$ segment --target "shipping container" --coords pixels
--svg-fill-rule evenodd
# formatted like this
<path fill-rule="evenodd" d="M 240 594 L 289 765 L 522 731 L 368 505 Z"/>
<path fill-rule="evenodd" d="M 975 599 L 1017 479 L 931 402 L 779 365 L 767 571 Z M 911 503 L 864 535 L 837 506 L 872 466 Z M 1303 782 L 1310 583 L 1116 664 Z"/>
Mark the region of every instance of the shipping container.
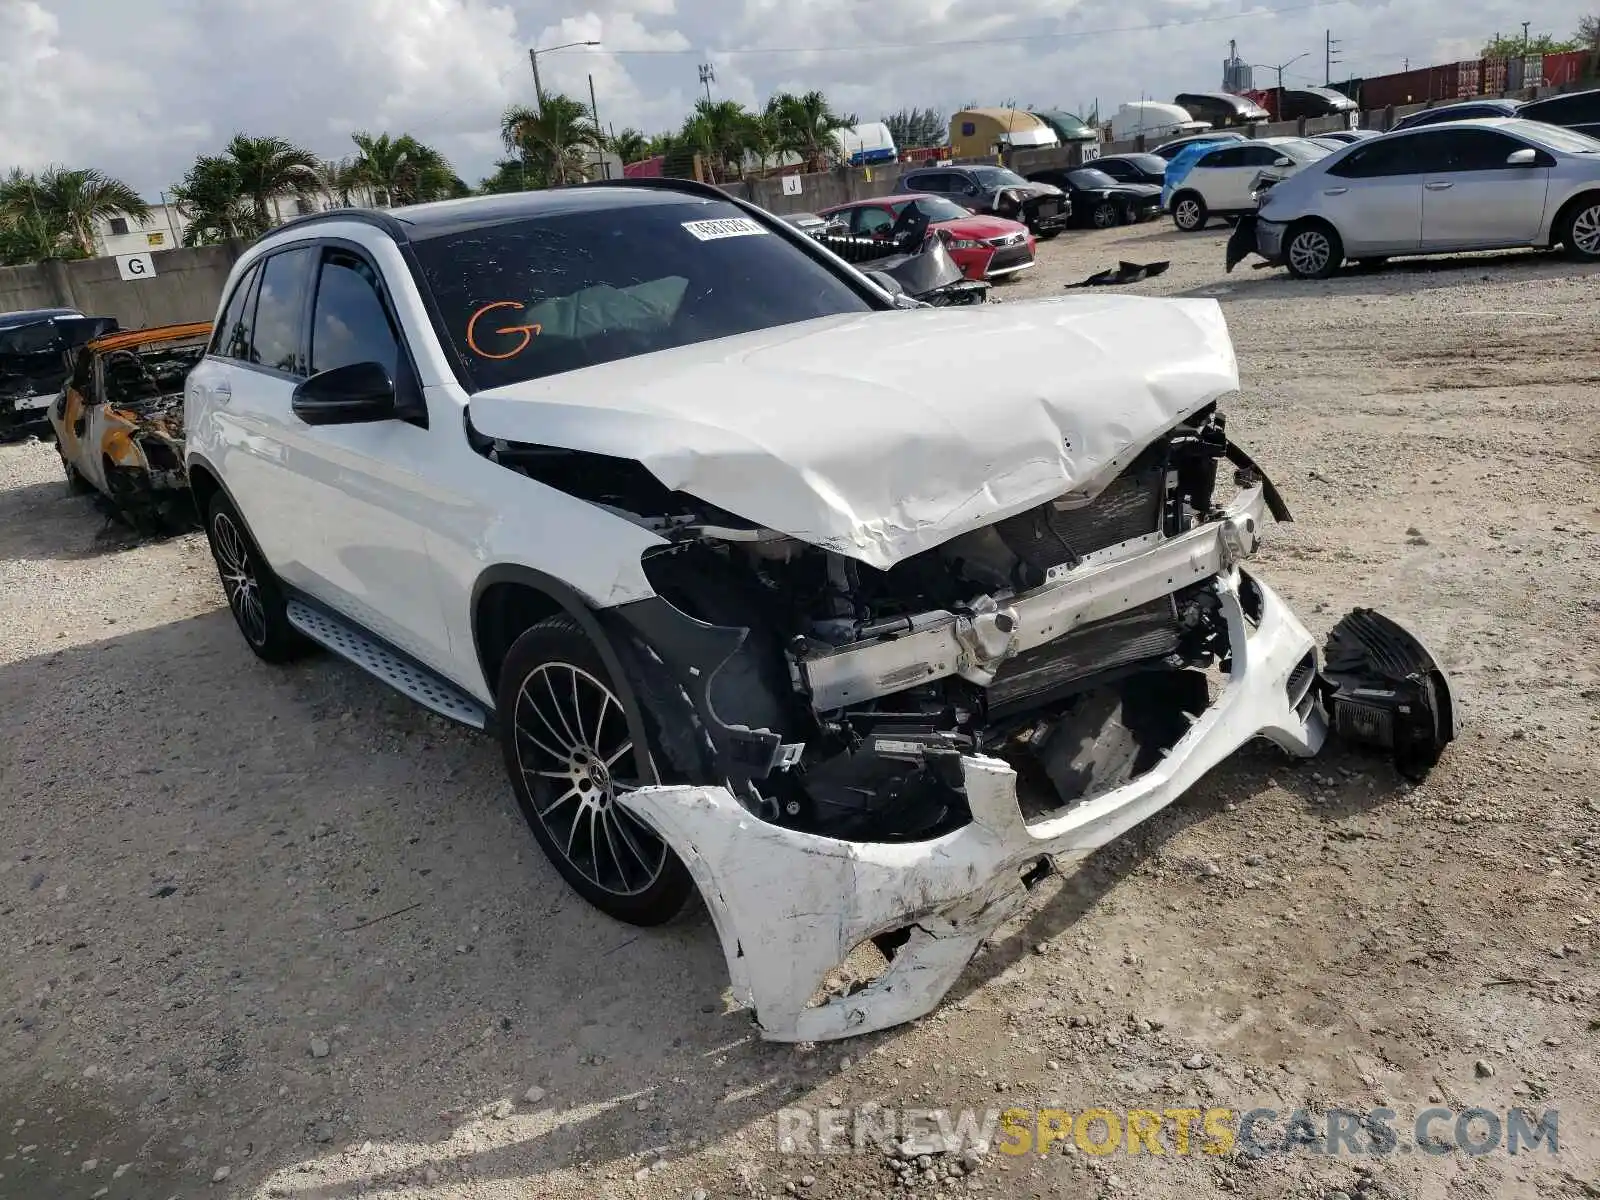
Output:
<path fill-rule="evenodd" d="M 1588 51 L 1581 50 L 1553 55 L 1544 55 L 1543 60 L 1543 74 L 1545 86 L 1569 86 L 1579 83 L 1586 77 L 1589 55 Z"/>

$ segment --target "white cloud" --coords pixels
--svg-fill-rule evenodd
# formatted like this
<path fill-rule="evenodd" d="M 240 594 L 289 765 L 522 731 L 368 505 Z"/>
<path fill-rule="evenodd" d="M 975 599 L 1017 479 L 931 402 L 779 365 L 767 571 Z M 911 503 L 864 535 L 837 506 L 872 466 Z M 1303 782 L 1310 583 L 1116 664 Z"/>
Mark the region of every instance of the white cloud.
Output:
<path fill-rule="evenodd" d="M 1310 7 L 1302 0 L 1015 0 L 1004 6 L 973 0 L 592 0 L 575 14 L 542 0 L 202 0 L 0 0 L 0 170 L 59 162 L 99 166 L 152 195 L 180 176 L 198 152 L 215 152 L 234 131 L 281 134 L 330 157 L 349 153 L 351 129 L 409 132 L 440 147 L 469 181 L 487 173 L 498 152 L 498 116 L 506 104 L 533 98 L 526 47 L 598 38 L 601 49 L 561 51 L 539 59 L 545 87 L 586 97 L 591 73 L 603 121 L 655 131 L 675 127 L 701 90 L 695 67 L 708 60 L 716 69 L 714 94 L 754 104 L 779 88 L 825 91 L 839 108 L 868 120 L 910 104 L 949 110 L 971 100 L 1080 107 L 1098 99 L 1105 112 L 1125 100 L 1217 86 L 1230 37 L 1247 61 L 1259 63 L 1305 55 L 1285 71 L 1289 82 L 1321 82 L 1324 29 L 1342 41 L 1340 74 L 1374 75 L 1466 56 L 1496 31 L 1520 32 L 1526 5 L 1506 0 L 1347 0 Z M 1534 28 L 1565 36 L 1588 6 L 1580 0 L 1553 0 L 1539 7 Z M 729 47 L 764 47 L 809 53 L 731 54 Z"/>

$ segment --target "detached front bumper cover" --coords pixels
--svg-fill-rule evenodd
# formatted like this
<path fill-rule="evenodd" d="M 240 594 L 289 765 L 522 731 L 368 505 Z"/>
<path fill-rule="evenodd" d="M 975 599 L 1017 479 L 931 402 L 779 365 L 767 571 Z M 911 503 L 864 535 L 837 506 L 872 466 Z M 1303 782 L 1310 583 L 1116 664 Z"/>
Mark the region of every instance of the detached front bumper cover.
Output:
<path fill-rule="evenodd" d="M 722 787 L 645 788 L 618 798 L 661 834 L 690 870 L 715 921 L 737 997 L 752 1006 L 763 1037 L 779 1041 L 826 1040 L 879 1030 L 923 1016 L 937 1006 L 983 940 L 1018 910 L 1041 859 L 1072 862 L 1167 806 L 1243 743 L 1260 735 L 1299 757 L 1317 753 L 1328 728 L 1318 692 L 1313 638 L 1269 587 L 1249 578 L 1251 621 L 1240 598 L 1241 573 L 1228 567 L 1214 581 L 1233 647 L 1231 669 L 1218 697 L 1160 764 L 1123 787 L 1028 823 L 1018 805 L 1016 771 L 999 759 L 973 756 L 962 759 L 972 823 L 932 841 L 907 843 L 850 842 L 812 835 L 761 821 Z M 862 942 L 887 933 L 905 938 L 883 976 L 859 992 L 811 1004 L 826 978 Z"/>

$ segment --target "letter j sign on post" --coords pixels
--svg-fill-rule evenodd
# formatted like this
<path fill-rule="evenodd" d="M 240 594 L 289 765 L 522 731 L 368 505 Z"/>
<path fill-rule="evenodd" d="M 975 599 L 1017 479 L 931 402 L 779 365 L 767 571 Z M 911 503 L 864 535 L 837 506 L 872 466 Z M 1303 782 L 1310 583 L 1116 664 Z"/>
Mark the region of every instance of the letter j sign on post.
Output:
<path fill-rule="evenodd" d="M 148 253 L 133 253 L 115 256 L 121 279 L 125 281 L 137 281 L 156 277 L 156 271 L 152 256 Z"/>

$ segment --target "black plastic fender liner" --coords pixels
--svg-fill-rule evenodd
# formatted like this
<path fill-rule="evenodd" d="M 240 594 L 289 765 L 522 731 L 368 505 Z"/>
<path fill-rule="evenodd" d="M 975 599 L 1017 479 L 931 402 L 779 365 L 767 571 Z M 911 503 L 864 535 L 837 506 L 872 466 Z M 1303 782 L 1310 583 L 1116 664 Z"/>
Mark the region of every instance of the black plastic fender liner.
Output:
<path fill-rule="evenodd" d="M 1371 609 L 1356 608 L 1338 622 L 1324 645 L 1324 665 L 1320 680 L 1333 732 L 1350 743 L 1389 750 L 1401 775 L 1420 781 L 1437 762 L 1445 746 L 1458 736 L 1455 701 L 1449 680 L 1437 658 L 1418 637 L 1392 619 Z"/>

